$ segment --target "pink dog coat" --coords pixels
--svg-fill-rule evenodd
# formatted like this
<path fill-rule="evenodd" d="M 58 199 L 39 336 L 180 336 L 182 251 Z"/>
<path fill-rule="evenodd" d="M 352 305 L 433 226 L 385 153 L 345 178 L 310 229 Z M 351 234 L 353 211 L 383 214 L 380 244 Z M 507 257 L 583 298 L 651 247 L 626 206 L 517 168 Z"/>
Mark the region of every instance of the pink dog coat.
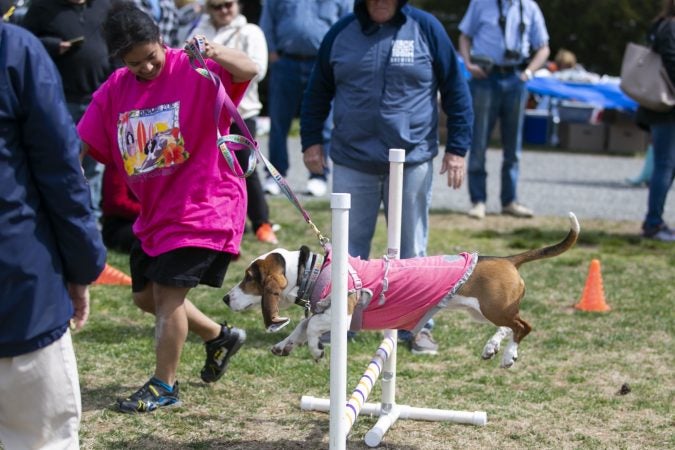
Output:
<path fill-rule="evenodd" d="M 449 301 L 470 276 L 477 261 L 477 253 L 462 253 L 458 255 L 445 255 L 404 259 L 383 259 L 365 260 L 349 257 L 350 272 L 348 284 L 349 291 L 356 291 L 361 290 L 360 311 L 355 311 L 351 326 L 352 330 L 365 329 L 369 330 L 400 329 L 416 332 L 435 314 L 446 306 Z M 329 295 L 331 287 L 330 281 L 321 291 L 320 298 L 325 298 Z M 372 298 L 363 294 L 366 290 L 372 293 Z M 321 272 L 329 269 L 325 265 Z"/>

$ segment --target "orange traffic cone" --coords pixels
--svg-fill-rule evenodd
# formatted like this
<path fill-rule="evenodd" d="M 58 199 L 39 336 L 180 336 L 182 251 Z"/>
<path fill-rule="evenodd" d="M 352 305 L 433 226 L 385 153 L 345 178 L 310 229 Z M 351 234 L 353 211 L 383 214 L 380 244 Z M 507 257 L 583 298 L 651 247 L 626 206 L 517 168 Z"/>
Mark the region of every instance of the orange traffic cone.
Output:
<path fill-rule="evenodd" d="M 119 285 L 130 286 L 132 282 L 131 278 L 127 275 L 119 270 L 111 266 L 106 263 L 105 267 L 94 284 L 115 285 Z"/>
<path fill-rule="evenodd" d="M 587 280 L 579 303 L 575 305 L 575 308 L 583 311 L 596 312 L 605 312 L 611 309 L 605 300 L 604 291 L 601 273 L 600 262 L 598 259 L 593 259 L 590 264 Z"/>

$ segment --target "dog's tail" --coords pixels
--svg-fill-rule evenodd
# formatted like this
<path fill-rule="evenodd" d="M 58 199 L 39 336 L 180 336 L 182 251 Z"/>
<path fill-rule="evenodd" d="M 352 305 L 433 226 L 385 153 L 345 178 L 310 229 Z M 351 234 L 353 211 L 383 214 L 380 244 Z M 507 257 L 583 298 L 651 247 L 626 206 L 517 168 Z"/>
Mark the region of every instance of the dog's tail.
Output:
<path fill-rule="evenodd" d="M 527 251 L 519 254 L 506 257 L 506 258 L 513 263 L 516 268 L 525 263 L 536 260 L 558 256 L 571 248 L 576 243 L 580 230 L 580 225 L 574 213 L 569 212 L 570 230 L 566 237 L 560 242 L 554 245 Z"/>

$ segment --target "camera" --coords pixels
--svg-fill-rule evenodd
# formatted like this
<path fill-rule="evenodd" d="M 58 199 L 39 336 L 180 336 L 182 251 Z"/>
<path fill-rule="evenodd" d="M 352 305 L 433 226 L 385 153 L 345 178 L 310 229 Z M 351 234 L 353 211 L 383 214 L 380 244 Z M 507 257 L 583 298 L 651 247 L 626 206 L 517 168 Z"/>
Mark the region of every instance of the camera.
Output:
<path fill-rule="evenodd" d="M 504 53 L 504 58 L 507 60 L 520 60 L 521 57 L 520 52 L 514 50 L 508 49 L 506 49 Z"/>

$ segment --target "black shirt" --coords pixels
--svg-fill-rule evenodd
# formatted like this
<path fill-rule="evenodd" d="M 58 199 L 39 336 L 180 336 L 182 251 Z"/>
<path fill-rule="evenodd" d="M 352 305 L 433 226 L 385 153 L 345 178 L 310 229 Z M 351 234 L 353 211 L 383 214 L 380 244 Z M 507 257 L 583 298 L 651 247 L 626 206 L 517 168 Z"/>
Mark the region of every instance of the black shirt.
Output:
<path fill-rule="evenodd" d="M 106 80 L 112 69 L 102 29 L 111 4 L 110 0 L 88 0 L 82 4 L 76 4 L 66 0 L 33 0 L 21 24 L 38 37 L 45 47 L 55 63 L 62 78 L 65 96 L 68 102 L 85 104 L 89 102 L 94 91 Z M 74 45 L 63 54 L 58 54 L 61 41 L 73 39 L 83 36 L 84 40 Z"/>

